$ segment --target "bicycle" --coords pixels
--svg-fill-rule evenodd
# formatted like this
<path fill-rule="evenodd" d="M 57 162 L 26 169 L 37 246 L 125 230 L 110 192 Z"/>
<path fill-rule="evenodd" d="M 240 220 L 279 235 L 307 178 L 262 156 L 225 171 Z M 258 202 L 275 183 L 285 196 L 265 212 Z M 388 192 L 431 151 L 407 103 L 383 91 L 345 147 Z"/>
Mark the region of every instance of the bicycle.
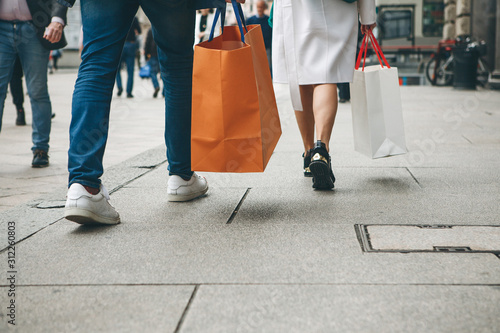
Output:
<path fill-rule="evenodd" d="M 454 76 L 453 48 L 457 42 L 454 40 L 445 40 L 439 42 L 437 52 L 431 54 L 431 58 L 426 66 L 426 76 L 431 85 L 440 86 L 447 86 L 452 84 Z M 489 72 L 487 64 L 485 60 L 480 57 L 478 59 L 477 82 L 480 86 L 484 86 L 488 82 Z M 484 54 L 486 45 L 482 42 L 473 42 L 470 47 L 477 47 L 480 54 Z"/>

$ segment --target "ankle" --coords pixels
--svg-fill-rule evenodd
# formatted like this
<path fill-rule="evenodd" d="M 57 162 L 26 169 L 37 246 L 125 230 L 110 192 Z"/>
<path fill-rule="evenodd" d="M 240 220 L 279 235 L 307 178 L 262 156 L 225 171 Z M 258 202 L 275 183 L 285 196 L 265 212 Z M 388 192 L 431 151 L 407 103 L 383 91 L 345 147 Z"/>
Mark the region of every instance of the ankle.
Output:
<path fill-rule="evenodd" d="M 97 195 L 99 192 L 99 188 L 90 187 L 90 186 L 83 185 L 83 186 L 87 192 L 93 195 Z"/>

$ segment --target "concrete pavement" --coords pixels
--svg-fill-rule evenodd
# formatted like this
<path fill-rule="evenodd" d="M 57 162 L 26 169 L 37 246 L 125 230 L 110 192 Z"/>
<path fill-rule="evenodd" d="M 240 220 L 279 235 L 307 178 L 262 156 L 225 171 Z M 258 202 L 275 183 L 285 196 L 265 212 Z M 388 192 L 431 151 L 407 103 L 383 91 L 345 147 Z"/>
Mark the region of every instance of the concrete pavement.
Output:
<path fill-rule="evenodd" d="M 134 100 L 114 98 L 104 181 L 111 193 L 111 201 L 121 214 L 122 224 L 111 227 L 84 227 L 62 219 L 66 179 L 67 132 L 74 72 L 53 75 L 49 85 L 56 115 L 51 142 L 51 167 L 41 170 L 31 169 L 30 129 L 14 127 L 14 110 L 7 101 L 0 143 L 2 154 L 0 232 L 1 249 L 8 245 L 9 225 L 15 225 L 15 284 L 16 326 L 8 325 L 11 283 L 4 279 L 0 286 L 1 331 L 29 332 L 263 332 L 500 332 L 500 242 L 499 231 L 500 92 L 482 90 L 474 92 L 424 86 L 401 87 L 409 154 L 373 161 L 353 150 L 350 104 L 340 105 L 332 142 L 336 189 L 331 192 L 312 191 L 310 178 L 302 177 L 301 143 L 286 87 L 275 87 L 284 132 L 266 171 L 261 174 L 205 174 L 211 187 L 207 196 L 189 203 L 167 203 L 166 194 L 167 174 L 163 143 L 163 101 L 151 99 L 152 89 L 149 81 L 138 81 Z M 9 250 L 0 253 L 0 263 L 9 278 Z"/>

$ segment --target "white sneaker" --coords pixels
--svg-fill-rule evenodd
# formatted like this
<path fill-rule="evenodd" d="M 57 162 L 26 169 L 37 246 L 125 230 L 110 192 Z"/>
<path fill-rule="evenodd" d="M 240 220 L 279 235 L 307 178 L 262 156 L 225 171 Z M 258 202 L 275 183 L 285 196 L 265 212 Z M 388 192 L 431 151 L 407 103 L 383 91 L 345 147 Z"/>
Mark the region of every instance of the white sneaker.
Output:
<path fill-rule="evenodd" d="M 65 218 L 71 221 L 82 224 L 94 223 L 109 224 L 116 224 L 120 223 L 120 218 L 117 212 L 109 203 L 110 197 L 105 187 L 101 184 L 99 193 L 95 195 L 90 194 L 81 184 L 73 183 L 70 187 L 67 193 L 67 199 L 65 207 Z"/>
<path fill-rule="evenodd" d="M 182 179 L 180 176 L 174 175 L 170 176 L 168 183 L 167 192 L 167 197 L 168 201 L 172 201 L 179 202 L 192 200 L 201 196 L 208 191 L 208 184 L 205 178 L 194 173 L 190 180 L 187 181 Z"/>

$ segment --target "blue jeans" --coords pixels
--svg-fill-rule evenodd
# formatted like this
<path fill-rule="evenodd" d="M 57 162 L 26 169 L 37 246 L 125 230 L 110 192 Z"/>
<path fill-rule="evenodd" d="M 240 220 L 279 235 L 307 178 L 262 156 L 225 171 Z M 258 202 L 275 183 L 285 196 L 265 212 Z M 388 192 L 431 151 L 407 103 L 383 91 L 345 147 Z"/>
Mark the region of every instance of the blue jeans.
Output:
<path fill-rule="evenodd" d="M 148 61 L 148 65 L 150 66 L 150 77 L 152 81 L 152 83 L 155 89 L 158 88 L 159 88 L 159 83 L 157 77 L 159 70 L 159 66 L 158 57 L 152 56 L 151 57 Z"/>
<path fill-rule="evenodd" d="M 49 151 L 49 142 L 51 127 L 51 116 L 52 112 L 50 99 L 47 86 L 47 65 L 49 58 L 50 51 L 44 48 L 36 35 L 36 30 L 31 21 L 14 22 L 4 21 L 0 21 L 0 131 L 1 129 L 4 106 L 8 85 L 12 75 L 15 61 L 18 54 L 19 56 L 26 79 L 27 88 L 30 98 L 32 109 L 32 137 L 33 145 L 32 150 L 39 149 Z"/>
<path fill-rule="evenodd" d="M 178 0 L 80 0 L 84 35 L 82 59 L 73 95 L 72 114 L 70 129 L 70 145 L 68 156 L 69 184 L 76 183 L 98 188 L 103 170 L 102 161 L 108 134 L 109 119 L 111 98 L 119 60 L 126 36 L 140 4 L 152 24 L 154 40 L 158 46 L 161 74 L 166 92 L 165 101 L 165 138 L 170 175 L 178 175 L 185 179 L 192 177 L 190 151 L 192 74 L 195 13 L 193 2 Z"/>
<path fill-rule="evenodd" d="M 125 42 L 116 78 L 116 82 L 118 89 L 122 90 L 122 83 L 120 71 L 123 63 L 125 63 L 127 70 L 127 86 L 126 90 L 127 94 L 132 94 L 134 79 L 134 69 L 137 46 L 137 43 L 133 42 Z"/>

